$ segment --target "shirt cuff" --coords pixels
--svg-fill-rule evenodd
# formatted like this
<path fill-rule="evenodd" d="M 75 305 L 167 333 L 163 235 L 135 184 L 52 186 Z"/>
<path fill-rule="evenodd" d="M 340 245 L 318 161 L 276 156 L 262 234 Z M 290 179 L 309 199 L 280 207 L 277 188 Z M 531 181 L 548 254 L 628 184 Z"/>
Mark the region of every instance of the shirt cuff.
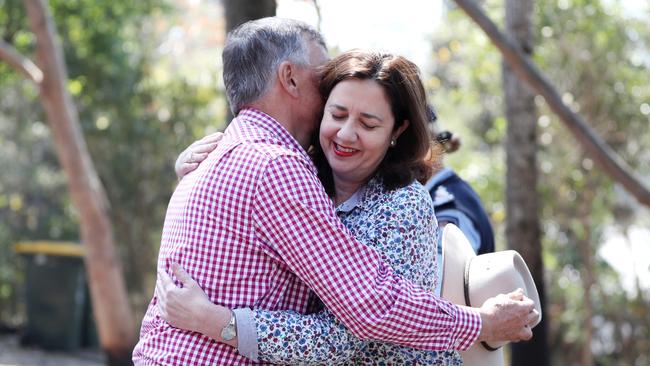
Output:
<path fill-rule="evenodd" d="M 239 309 L 234 309 L 233 311 L 236 321 L 238 344 L 238 350 L 239 354 L 255 362 L 258 362 L 259 353 L 256 326 L 252 310 L 248 308 L 241 308 Z"/>
<path fill-rule="evenodd" d="M 482 325 L 480 314 L 478 310 L 468 307 L 456 306 L 456 325 L 452 337 L 453 341 L 452 348 L 459 351 L 465 351 L 476 342 L 481 331 Z"/>

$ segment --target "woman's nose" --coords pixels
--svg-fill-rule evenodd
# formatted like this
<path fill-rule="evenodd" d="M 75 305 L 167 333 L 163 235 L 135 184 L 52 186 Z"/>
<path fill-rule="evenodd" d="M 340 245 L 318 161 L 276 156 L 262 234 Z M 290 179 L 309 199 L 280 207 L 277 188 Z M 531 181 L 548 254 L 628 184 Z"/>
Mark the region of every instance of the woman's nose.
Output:
<path fill-rule="evenodd" d="M 337 137 L 343 141 L 350 142 L 354 142 L 356 139 L 356 132 L 355 130 L 353 121 L 349 120 L 348 119 L 341 127 L 337 133 Z"/>

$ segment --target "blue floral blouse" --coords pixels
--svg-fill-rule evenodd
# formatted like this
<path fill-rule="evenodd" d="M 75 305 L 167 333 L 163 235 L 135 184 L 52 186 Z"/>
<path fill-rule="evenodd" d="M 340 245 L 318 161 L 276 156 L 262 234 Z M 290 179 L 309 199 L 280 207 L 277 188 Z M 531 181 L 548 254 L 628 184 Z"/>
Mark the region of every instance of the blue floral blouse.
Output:
<path fill-rule="evenodd" d="M 420 183 L 415 182 L 405 187 L 390 191 L 385 190 L 381 180 L 376 177 L 335 210 L 344 224 L 359 241 L 378 250 L 384 259 L 394 270 L 405 278 L 425 288 L 435 289 L 437 270 L 436 266 L 437 224 L 430 196 Z M 321 364 L 382 365 L 462 365 L 462 359 L 456 351 L 427 351 L 375 341 L 361 340 L 355 336 L 326 309 L 313 314 L 305 315 L 290 311 L 269 311 L 254 309 L 252 315 L 257 335 L 257 361 L 284 364 L 317 365 Z"/>

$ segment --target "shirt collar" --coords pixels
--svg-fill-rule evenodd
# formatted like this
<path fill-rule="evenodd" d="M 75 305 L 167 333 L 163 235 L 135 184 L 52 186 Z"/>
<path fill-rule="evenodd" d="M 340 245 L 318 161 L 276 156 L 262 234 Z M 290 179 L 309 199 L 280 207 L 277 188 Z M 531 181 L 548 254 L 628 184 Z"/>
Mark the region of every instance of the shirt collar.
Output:
<path fill-rule="evenodd" d="M 364 185 L 355 192 L 354 194 L 341 204 L 336 207 L 336 213 L 348 213 L 358 207 L 361 207 L 362 203 L 363 196 L 367 187 Z"/>
<path fill-rule="evenodd" d="M 237 119 L 254 125 L 262 129 L 267 132 L 271 133 L 274 137 L 278 138 L 283 145 L 293 151 L 302 155 L 306 159 L 311 162 L 311 159 L 307 153 L 294 137 L 289 133 L 285 127 L 281 125 L 278 121 L 266 113 L 258 109 L 249 107 L 241 110 L 237 115 Z M 311 169 L 315 171 L 315 167 Z"/>
<path fill-rule="evenodd" d="M 369 194 L 377 190 L 383 190 L 383 182 L 379 177 L 375 176 L 367 183 L 363 186 L 358 189 L 353 195 L 341 204 L 336 207 L 336 213 L 348 213 L 352 211 L 356 208 L 363 209 L 365 203 L 367 203 L 367 199 Z"/>

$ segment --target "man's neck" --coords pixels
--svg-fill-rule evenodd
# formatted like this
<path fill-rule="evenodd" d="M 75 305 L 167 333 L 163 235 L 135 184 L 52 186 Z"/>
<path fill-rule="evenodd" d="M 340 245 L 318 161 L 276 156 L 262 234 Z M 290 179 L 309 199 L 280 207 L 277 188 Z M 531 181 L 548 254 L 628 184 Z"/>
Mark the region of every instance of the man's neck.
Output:
<path fill-rule="evenodd" d="M 313 128 L 308 121 L 299 121 L 291 112 L 290 108 L 278 108 L 278 106 L 284 106 L 284 104 L 278 102 L 267 100 L 261 100 L 257 102 L 249 105 L 267 114 L 273 118 L 289 132 L 298 142 L 303 148 L 307 151 L 311 142 L 311 135 L 313 132 Z"/>

